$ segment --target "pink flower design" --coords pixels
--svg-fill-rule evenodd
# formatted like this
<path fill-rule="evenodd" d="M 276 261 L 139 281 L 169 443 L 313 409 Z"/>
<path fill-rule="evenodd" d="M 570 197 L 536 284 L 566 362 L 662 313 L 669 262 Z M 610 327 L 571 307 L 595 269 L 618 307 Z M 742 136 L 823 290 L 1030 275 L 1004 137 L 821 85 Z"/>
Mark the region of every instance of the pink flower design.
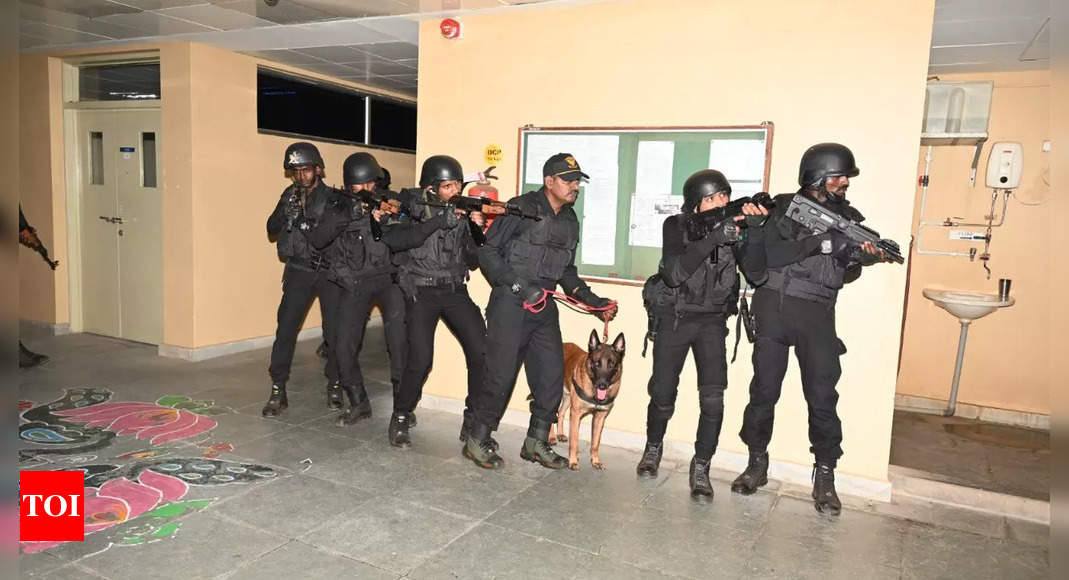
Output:
<path fill-rule="evenodd" d="M 123 477 L 108 481 L 98 488 L 85 487 L 85 535 L 92 534 L 131 520 L 163 503 L 173 502 L 184 496 L 188 490 L 188 485 L 179 478 L 146 470 L 139 475 L 137 483 Z M 22 553 L 33 553 L 54 547 L 65 542 L 22 542 Z"/>
<path fill-rule="evenodd" d="M 55 411 L 55 415 L 60 416 L 71 422 L 85 423 L 87 427 L 102 428 L 115 432 L 119 435 L 135 435 L 137 439 L 149 439 L 150 444 L 157 445 L 176 440 L 184 439 L 207 432 L 216 426 L 216 421 L 205 416 L 186 410 L 162 406 L 154 403 L 132 402 L 115 402 L 94 405 L 83 408 Z"/>

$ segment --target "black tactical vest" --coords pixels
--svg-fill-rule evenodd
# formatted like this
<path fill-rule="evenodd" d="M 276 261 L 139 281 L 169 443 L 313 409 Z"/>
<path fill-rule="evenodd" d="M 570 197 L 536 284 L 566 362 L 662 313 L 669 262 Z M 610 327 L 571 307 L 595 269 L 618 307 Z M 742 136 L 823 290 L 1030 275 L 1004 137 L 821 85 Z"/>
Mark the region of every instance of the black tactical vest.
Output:
<path fill-rule="evenodd" d="M 579 238 L 579 224 L 574 210 L 569 206 L 565 206 L 556 214 L 543 208 L 539 197 L 547 195 L 542 189 L 517 197 L 513 202 L 524 210 L 541 216 L 541 220 L 533 221 L 530 226 L 518 236 L 509 242 L 505 255 L 507 261 L 516 275 L 532 282 L 540 280 L 550 281 L 556 284 L 562 277 L 567 266 L 573 262 Z"/>
<path fill-rule="evenodd" d="M 810 255 L 799 262 L 776 268 L 769 268 L 769 278 L 765 285 L 769 288 L 779 290 L 785 295 L 826 304 L 834 304 L 839 290 L 843 287 L 847 264 L 829 254 Z M 781 214 L 774 222 L 770 220 L 769 226 L 777 229 L 780 235 L 787 239 L 799 241 L 814 236 L 811 231 Z M 844 201 L 840 203 L 830 203 L 826 205 L 845 218 L 860 222 L 865 219 L 863 215 Z M 793 194 L 788 194 L 783 196 L 777 196 L 777 207 L 787 207 Z"/>
<path fill-rule="evenodd" d="M 294 225 L 287 224 L 279 235 L 277 242 L 277 250 L 279 255 L 295 266 L 308 265 L 316 258 L 318 253 L 300 230 Z M 328 206 L 334 199 L 334 194 L 332 190 L 320 181 L 318 185 L 307 195 L 304 206 L 301 211 L 305 218 L 312 224 L 317 223 L 322 217 Z M 291 185 L 286 191 L 287 195 L 292 192 L 296 186 Z"/>
<path fill-rule="evenodd" d="M 352 200 L 348 209 L 350 219 L 349 224 L 330 248 L 329 259 L 331 270 L 331 279 L 348 289 L 353 289 L 359 286 L 361 281 L 374 276 L 396 272 L 397 268 L 392 262 L 389 248 L 381 241 L 374 240 L 370 222 L 370 214 L 364 211 L 359 201 Z"/>
<path fill-rule="evenodd" d="M 730 246 L 722 245 L 716 247 L 713 253 L 677 288 L 664 287 L 655 291 L 656 295 L 653 308 L 663 314 L 671 313 L 678 315 L 689 313 L 721 313 L 736 314 L 740 279 L 734 254 Z M 684 233 L 683 237 L 685 249 L 692 243 Z M 673 278 L 678 279 L 683 278 L 684 272 L 676 272 Z M 684 220 L 679 218 L 678 222 L 683 228 Z M 676 268 L 680 267 L 676 261 Z"/>
<path fill-rule="evenodd" d="M 427 238 L 421 246 L 405 251 L 404 259 L 400 261 L 400 275 L 417 279 L 417 285 L 432 285 L 445 283 L 450 281 L 454 284 L 464 283 L 468 279 L 469 267 L 465 254 L 472 243 L 468 224 L 463 218 L 451 229 L 438 229 Z M 450 209 L 417 204 L 411 209 L 419 222 L 434 219 L 444 211 L 453 211 Z M 425 190 L 419 194 L 421 199 L 430 203 L 445 204 L 436 194 Z"/>

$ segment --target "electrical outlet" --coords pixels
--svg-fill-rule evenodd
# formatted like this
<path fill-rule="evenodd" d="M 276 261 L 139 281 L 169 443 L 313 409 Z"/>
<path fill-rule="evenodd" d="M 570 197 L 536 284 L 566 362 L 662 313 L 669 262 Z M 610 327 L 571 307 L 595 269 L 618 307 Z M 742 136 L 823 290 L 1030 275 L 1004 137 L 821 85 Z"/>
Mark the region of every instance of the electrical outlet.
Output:
<path fill-rule="evenodd" d="M 950 240 L 979 241 L 984 241 L 984 234 L 977 232 L 966 230 L 962 230 L 950 229 L 948 236 Z"/>

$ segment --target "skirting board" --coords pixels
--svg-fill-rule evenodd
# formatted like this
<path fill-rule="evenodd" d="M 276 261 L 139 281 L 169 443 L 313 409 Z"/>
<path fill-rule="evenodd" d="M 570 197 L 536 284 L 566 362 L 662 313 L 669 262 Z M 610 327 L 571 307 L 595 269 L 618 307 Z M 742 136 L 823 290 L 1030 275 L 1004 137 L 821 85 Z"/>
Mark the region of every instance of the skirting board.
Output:
<path fill-rule="evenodd" d="M 865 499 L 886 502 L 891 502 L 892 490 L 890 481 L 880 481 L 836 472 L 836 485 L 838 493 Z M 794 485 L 811 487 L 812 467 L 771 459 L 769 467 L 769 478 Z M 602 443 L 608 445 L 641 453 L 645 444 L 645 435 L 606 428 L 602 435 Z M 741 473 L 747 467 L 748 454 L 726 451 L 717 451 L 711 463 L 712 467 Z M 431 409 L 463 414 L 463 400 L 424 394 L 420 401 L 420 406 Z M 673 461 L 688 462 L 693 455 L 693 443 L 665 441 L 664 457 Z M 508 409 L 501 423 L 526 428 L 529 423 L 529 413 Z"/>
<path fill-rule="evenodd" d="M 269 347 L 273 344 L 274 336 L 266 336 L 197 348 L 191 348 L 162 344 L 157 347 L 159 356 L 174 358 L 195 362 L 228 355 Z M 317 327 L 303 329 L 299 332 L 297 340 L 301 341 L 322 338 L 322 327 Z M 382 326 L 382 316 L 372 316 L 367 323 L 369 327 Z"/>
<path fill-rule="evenodd" d="M 20 319 L 20 324 L 25 326 L 43 330 L 54 336 L 67 335 L 71 333 L 71 328 L 69 323 L 56 324 L 24 319 Z"/>
<path fill-rule="evenodd" d="M 1050 431 L 1050 416 L 1045 414 L 1023 412 L 975 405 L 958 402 L 955 411 L 955 417 L 970 419 L 977 419 L 985 422 Z M 946 401 L 915 396 L 895 394 L 895 408 L 901 410 L 932 414 L 942 414 L 947 405 Z"/>

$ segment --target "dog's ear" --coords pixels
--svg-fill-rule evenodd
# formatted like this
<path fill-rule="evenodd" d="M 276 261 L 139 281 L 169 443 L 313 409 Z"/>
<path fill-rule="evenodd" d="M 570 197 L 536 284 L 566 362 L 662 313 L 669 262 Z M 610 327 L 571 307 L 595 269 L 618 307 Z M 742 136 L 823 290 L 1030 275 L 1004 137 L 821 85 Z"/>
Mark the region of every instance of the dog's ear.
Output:
<path fill-rule="evenodd" d="M 588 347 L 588 351 L 591 352 L 595 350 L 601 343 L 596 330 L 592 330 L 590 335 Z"/>
<path fill-rule="evenodd" d="M 626 347 L 625 342 L 624 334 L 620 333 L 615 339 L 613 343 L 613 348 L 618 352 L 622 354 L 624 353 Z"/>

